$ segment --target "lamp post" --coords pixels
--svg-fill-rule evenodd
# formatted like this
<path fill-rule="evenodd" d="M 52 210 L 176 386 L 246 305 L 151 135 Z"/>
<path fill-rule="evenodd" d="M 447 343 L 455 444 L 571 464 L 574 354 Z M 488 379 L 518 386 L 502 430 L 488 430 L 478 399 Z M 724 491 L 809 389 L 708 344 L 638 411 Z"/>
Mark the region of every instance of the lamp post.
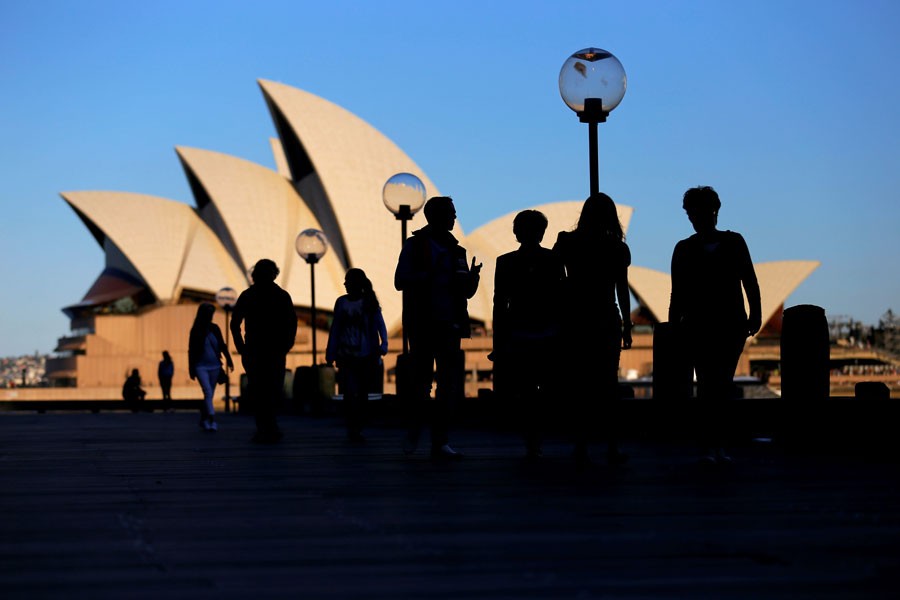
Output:
<path fill-rule="evenodd" d="M 316 332 L 316 321 L 315 282 L 314 269 L 315 265 L 327 251 L 328 245 L 327 237 L 321 230 L 313 229 L 306 229 L 296 236 L 295 247 L 300 257 L 304 259 L 310 266 L 311 288 L 311 324 L 312 346 L 312 367 L 316 366 L 317 359 Z"/>
<path fill-rule="evenodd" d="M 383 188 L 383 202 L 396 219 L 401 221 L 401 248 L 407 237 L 407 223 L 423 206 L 425 202 L 425 186 L 419 178 L 411 173 L 402 172 L 389 177 Z M 403 332 L 403 354 L 408 354 L 408 340 L 407 333 L 404 327 Z"/>
<path fill-rule="evenodd" d="M 559 88 L 562 99 L 578 116 L 581 122 L 589 124 L 590 191 L 592 195 L 599 192 L 597 125 L 606 121 L 609 114 L 621 102 L 626 90 L 626 74 L 620 62 L 612 53 L 602 49 L 591 47 L 580 50 L 572 55 L 564 62 L 559 75 Z"/>
<path fill-rule="evenodd" d="M 230 354 L 230 327 L 229 321 L 230 313 L 236 302 L 238 295 L 235 289 L 227 286 L 217 291 L 216 298 L 216 302 L 225 312 L 225 334 L 226 348 Z M 230 382 L 231 378 L 229 373 L 225 382 L 225 413 L 230 412 Z"/>

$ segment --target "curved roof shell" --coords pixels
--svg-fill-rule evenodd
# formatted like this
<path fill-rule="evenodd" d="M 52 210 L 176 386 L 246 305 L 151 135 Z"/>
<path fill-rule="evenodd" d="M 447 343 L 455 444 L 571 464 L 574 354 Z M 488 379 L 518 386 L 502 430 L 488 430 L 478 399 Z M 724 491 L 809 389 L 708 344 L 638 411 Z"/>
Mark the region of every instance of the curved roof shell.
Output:
<path fill-rule="evenodd" d="M 123 268 L 140 278 L 159 301 L 167 302 L 179 297 L 183 288 L 216 290 L 225 285 L 240 287 L 245 280 L 242 272 L 236 267 L 218 238 L 190 206 L 177 201 L 136 193 L 108 191 L 61 192 L 64 200 L 77 212 L 106 252 L 108 265 Z M 110 265 L 111 260 L 120 257 L 128 264 Z"/>
<path fill-rule="evenodd" d="M 290 183 L 278 173 L 249 161 L 217 152 L 178 146 L 177 151 L 189 178 L 202 216 L 231 248 L 234 260 L 241 270 L 248 271 L 262 258 L 274 259 L 280 270 L 278 283 L 291 294 L 295 304 L 307 305 L 311 298 L 310 266 L 296 253 L 294 243 L 299 232 L 309 228 L 322 229 L 321 224 Z M 344 270 L 334 252 L 327 252 L 316 265 L 316 304 L 330 309 L 343 290 Z"/>
<path fill-rule="evenodd" d="M 784 304 L 788 296 L 820 265 L 820 261 L 800 260 L 788 260 L 758 263 L 754 264 L 761 295 L 761 310 L 763 326 L 769 321 Z M 668 311 L 671 288 L 671 274 L 633 265 L 629 270 L 629 282 L 635 296 L 659 321 L 667 321 Z"/>
<path fill-rule="evenodd" d="M 363 268 L 372 281 L 379 296 L 389 329 L 397 329 L 402 308 L 400 294 L 393 291 L 393 275 L 401 241 L 401 225 L 384 205 L 382 193 L 385 182 L 396 173 L 407 172 L 416 175 L 424 184 L 427 197 L 441 195 L 436 186 L 418 166 L 388 138 L 354 114 L 313 94 L 274 81 L 258 80 L 260 87 L 270 108 L 292 176 L 307 203 L 319 218 L 338 255 L 346 259 L 345 266 Z M 407 225 L 410 231 L 426 225 L 420 211 Z M 461 239 L 462 233 L 458 226 L 453 233 Z"/>

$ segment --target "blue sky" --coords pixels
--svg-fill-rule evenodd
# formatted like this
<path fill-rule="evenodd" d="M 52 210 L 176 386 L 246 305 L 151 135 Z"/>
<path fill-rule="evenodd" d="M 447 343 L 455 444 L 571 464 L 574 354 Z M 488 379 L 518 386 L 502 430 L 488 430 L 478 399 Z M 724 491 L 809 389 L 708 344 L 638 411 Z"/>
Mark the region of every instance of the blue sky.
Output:
<path fill-rule="evenodd" d="M 587 129 L 561 101 L 556 83 L 561 65 L 571 53 L 591 45 L 609 50 L 621 60 L 628 77 L 627 95 L 599 131 L 601 190 L 634 209 L 628 236 L 635 264 L 668 272 L 673 244 L 693 232 L 679 205 L 685 188 L 712 184 L 724 200 L 719 225 L 743 233 L 755 261 L 818 259 L 822 264 L 788 299 L 787 305 L 817 304 L 831 317 L 843 315 L 874 325 L 887 309 L 900 310 L 900 109 L 900 78 L 900 3 L 890 0 L 635 1 L 582 3 L 550 1 L 456 0 L 446 3 L 408 1 L 97 1 L 0 0 L 0 253 L 0 356 L 51 351 L 70 325 L 60 309 L 79 301 L 103 267 L 103 252 L 59 192 L 116 189 L 193 202 L 173 147 L 180 145 L 215 150 L 274 167 L 267 139 L 276 134 L 256 81 L 269 78 L 309 91 L 354 112 L 397 143 L 458 206 L 460 224 L 466 233 L 501 215 L 546 202 L 583 199 L 588 192 Z"/>

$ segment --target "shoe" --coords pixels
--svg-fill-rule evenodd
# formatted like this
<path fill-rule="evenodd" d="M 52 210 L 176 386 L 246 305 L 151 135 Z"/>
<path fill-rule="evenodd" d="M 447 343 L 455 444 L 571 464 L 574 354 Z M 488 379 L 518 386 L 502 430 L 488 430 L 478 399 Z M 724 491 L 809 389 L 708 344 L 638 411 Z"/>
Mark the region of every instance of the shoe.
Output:
<path fill-rule="evenodd" d="M 209 431 L 209 422 L 205 419 L 201 419 L 198 424 L 199 427 L 205 431 Z"/>
<path fill-rule="evenodd" d="M 206 430 L 209 431 L 214 432 L 218 431 L 218 427 L 216 422 L 214 421 L 208 421 L 207 424 Z"/>
<path fill-rule="evenodd" d="M 719 449 L 716 453 L 715 458 L 717 464 L 723 466 L 728 466 L 733 464 L 733 459 L 729 456 L 725 454 L 723 450 Z"/>
<path fill-rule="evenodd" d="M 441 460 L 461 460 L 464 456 L 462 453 L 455 450 L 448 444 L 446 444 L 440 447 L 432 449 L 431 454 L 432 459 Z"/>
<path fill-rule="evenodd" d="M 418 435 L 411 432 L 409 432 L 401 439 L 401 446 L 404 454 L 409 455 L 413 454 L 417 450 L 418 444 Z"/>
<path fill-rule="evenodd" d="M 716 457 L 710 453 L 709 455 L 705 455 L 698 459 L 698 464 L 708 467 L 711 466 L 715 466 L 717 463 Z"/>

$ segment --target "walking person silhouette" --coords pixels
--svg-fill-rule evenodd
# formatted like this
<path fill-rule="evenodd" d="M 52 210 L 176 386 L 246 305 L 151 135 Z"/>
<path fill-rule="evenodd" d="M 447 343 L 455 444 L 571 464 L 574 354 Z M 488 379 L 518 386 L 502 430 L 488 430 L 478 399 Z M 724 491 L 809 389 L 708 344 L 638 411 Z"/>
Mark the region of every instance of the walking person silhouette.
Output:
<path fill-rule="evenodd" d="M 251 441 L 255 443 L 266 444 L 276 443 L 282 439 L 283 435 L 277 424 L 277 412 L 284 396 L 284 385 L 287 354 L 295 343 L 298 321 L 290 294 L 274 282 L 280 271 L 275 262 L 269 259 L 260 259 L 251 270 L 252 285 L 240 294 L 234 306 L 230 326 L 236 347 L 247 375 L 248 389 L 254 410 L 257 430 Z"/>
<path fill-rule="evenodd" d="M 403 293 L 403 327 L 408 337 L 412 384 L 410 388 L 412 396 L 405 408 L 409 422 L 408 432 L 403 441 L 403 451 L 408 455 L 416 451 L 424 418 L 423 413 L 431 394 L 432 383 L 436 381 L 431 426 L 431 456 L 435 459 L 457 460 L 464 456 L 449 445 L 449 424 L 452 407 L 464 397 L 465 364 L 460 339 L 470 337 L 471 331 L 467 304 L 477 291 L 482 265 L 467 261 L 466 251 L 451 232 L 456 219 L 456 210 L 451 197 L 437 196 L 429 199 L 423 208 L 427 225 L 416 231 L 404 242 L 395 272 L 395 288 Z"/>
<path fill-rule="evenodd" d="M 366 422 L 366 411 L 370 384 L 378 369 L 381 359 L 388 351 L 387 332 L 380 305 L 370 280 L 362 269 L 352 268 L 346 272 L 344 285 L 347 293 L 337 298 L 334 306 L 333 317 L 325 353 L 326 362 L 330 366 L 337 364 L 339 383 L 343 398 L 343 408 L 348 441 L 356 443 L 366 442 L 361 430 Z"/>
<path fill-rule="evenodd" d="M 759 286 L 747 244 L 740 233 L 716 229 L 721 202 L 717 192 L 709 185 L 687 189 L 683 196 L 683 207 L 696 233 L 676 244 L 672 255 L 671 274 L 672 287 L 668 317 L 686 343 L 686 349 L 696 375 L 698 400 L 705 417 L 701 436 L 702 462 L 710 464 L 728 464 L 732 460 L 725 452 L 722 445 L 726 435 L 728 401 L 734 397 L 734 375 L 747 338 L 756 334 L 761 326 L 761 299 Z M 749 316 L 744 301 L 744 293 L 749 307 Z"/>
<path fill-rule="evenodd" d="M 576 462 L 581 466 L 589 464 L 588 442 L 598 419 L 603 428 L 607 442 L 607 462 L 612 465 L 624 464 L 628 457 L 619 448 L 619 423 L 615 421 L 620 393 L 618 374 L 621 349 L 629 349 L 632 344 L 628 274 L 631 257 L 613 200 L 605 193 L 594 193 L 585 200 L 577 225 L 573 230 L 560 232 L 553 248 L 566 268 L 563 347 L 571 367 L 568 375 L 571 427 Z"/>
<path fill-rule="evenodd" d="M 204 301 L 198 307 L 189 335 L 188 355 L 190 380 L 198 380 L 203 396 L 203 403 L 200 408 L 200 418 L 199 425 L 204 431 L 218 432 L 218 425 L 215 419 L 214 400 L 215 390 L 223 368 L 221 360 L 224 357 L 228 371 L 232 371 L 234 367 L 233 361 L 226 345 L 220 327 L 212 321 L 216 308 L 214 304 Z"/>
<path fill-rule="evenodd" d="M 561 296 L 565 270 L 557 254 L 541 245 L 548 223 L 546 216 L 538 210 L 523 210 L 516 215 L 513 222 L 513 231 L 520 245 L 518 249 L 500 256 L 496 260 L 493 305 L 493 350 L 490 357 L 494 364 L 495 388 L 509 395 L 504 403 L 514 414 L 509 416 L 517 422 L 524 438 L 527 459 L 534 460 L 542 457 L 542 443 L 548 387 L 555 377 L 546 362 L 547 350 L 557 347 L 561 309 Z"/>
<path fill-rule="evenodd" d="M 157 374 L 162 393 L 162 407 L 164 412 L 169 412 L 173 410 L 172 405 L 171 388 L 174 375 L 174 364 L 170 354 L 166 349 L 162 353 L 162 358 L 158 364 Z"/>

